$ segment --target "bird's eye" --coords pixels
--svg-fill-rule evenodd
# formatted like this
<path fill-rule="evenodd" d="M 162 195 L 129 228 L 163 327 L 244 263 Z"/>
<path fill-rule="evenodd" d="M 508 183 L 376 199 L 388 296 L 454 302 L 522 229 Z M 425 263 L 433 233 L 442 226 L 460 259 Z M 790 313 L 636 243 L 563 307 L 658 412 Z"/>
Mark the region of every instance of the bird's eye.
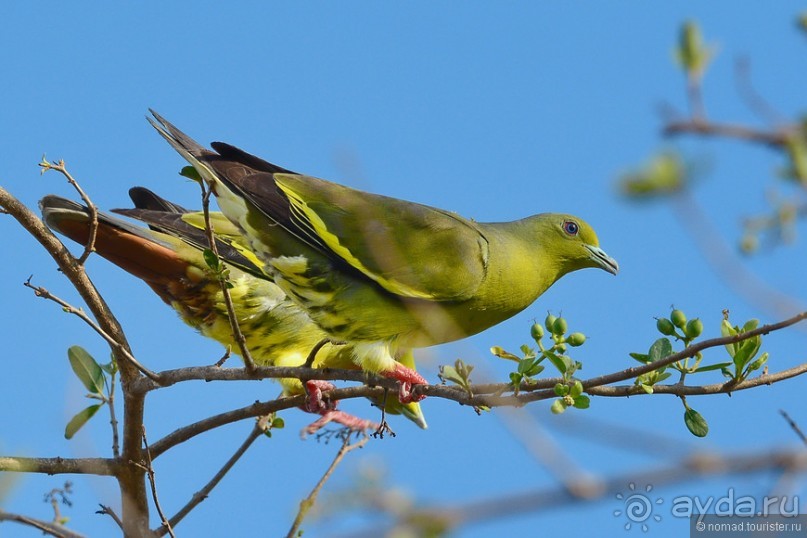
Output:
<path fill-rule="evenodd" d="M 579 226 L 576 222 L 572 221 L 565 221 L 562 226 L 564 231 L 571 236 L 576 236 L 579 231 Z"/>

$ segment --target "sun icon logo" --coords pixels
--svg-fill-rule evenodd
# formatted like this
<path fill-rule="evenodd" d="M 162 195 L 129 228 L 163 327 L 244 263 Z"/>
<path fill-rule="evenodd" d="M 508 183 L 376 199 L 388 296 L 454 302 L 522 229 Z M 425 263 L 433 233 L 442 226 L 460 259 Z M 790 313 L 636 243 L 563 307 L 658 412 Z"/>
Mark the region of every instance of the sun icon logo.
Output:
<path fill-rule="evenodd" d="M 661 505 L 664 499 L 660 498 L 653 500 L 650 495 L 653 485 L 646 485 L 644 492 L 636 492 L 636 483 L 629 483 L 630 492 L 616 494 L 616 499 L 623 502 L 624 508 L 613 511 L 616 518 L 624 515 L 628 521 L 624 525 L 625 530 L 630 531 L 635 523 L 644 532 L 648 532 L 650 521 L 660 522 L 662 519 L 661 515 L 653 513 L 655 505 Z"/>

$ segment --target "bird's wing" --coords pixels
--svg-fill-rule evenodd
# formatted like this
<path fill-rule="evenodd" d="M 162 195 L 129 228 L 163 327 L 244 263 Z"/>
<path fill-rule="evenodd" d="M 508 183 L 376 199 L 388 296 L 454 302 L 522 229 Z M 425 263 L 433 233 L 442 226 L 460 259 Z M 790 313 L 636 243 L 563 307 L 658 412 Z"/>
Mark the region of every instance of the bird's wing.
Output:
<path fill-rule="evenodd" d="M 308 236 L 313 236 L 329 255 L 338 257 L 390 292 L 401 296 L 440 301 L 467 299 L 475 294 L 485 277 L 488 259 L 488 243 L 480 229 L 472 222 L 452 213 L 423 205 L 355 190 L 332 183 L 301 175 L 276 173 L 273 178 L 288 200 L 292 224 Z"/>
<path fill-rule="evenodd" d="M 201 251 L 209 248 L 203 213 L 190 211 L 157 195 L 151 191 L 142 187 L 135 187 L 129 190 L 130 197 L 137 207 L 132 209 L 113 209 L 112 211 L 144 222 L 152 229 L 175 237 Z M 268 278 L 263 269 L 264 265 L 249 248 L 245 240 L 238 232 L 236 227 L 219 212 L 210 212 L 209 216 L 219 255 L 224 261 L 262 279 Z"/>
<path fill-rule="evenodd" d="M 300 175 L 261 159 L 226 143 L 212 142 L 214 152 L 205 149 L 152 110 L 153 119 L 148 119 L 162 136 L 211 183 L 219 182 L 248 201 L 274 226 L 280 226 L 299 241 L 340 264 L 346 263 L 390 292 L 404 297 L 440 301 L 456 301 L 473 297 L 485 279 L 488 266 L 489 244 L 482 231 L 472 222 L 452 213 L 422 205 L 359 191 L 308 176 Z"/>

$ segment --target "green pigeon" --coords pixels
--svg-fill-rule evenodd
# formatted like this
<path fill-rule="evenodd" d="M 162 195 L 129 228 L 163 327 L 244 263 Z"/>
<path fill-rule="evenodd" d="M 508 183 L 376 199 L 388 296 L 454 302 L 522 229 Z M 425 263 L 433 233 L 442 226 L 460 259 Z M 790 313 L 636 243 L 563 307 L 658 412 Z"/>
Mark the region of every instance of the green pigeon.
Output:
<path fill-rule="evenodd" d="M 192 165 L 216 197 L 221 211 L 241 232 L 273 280 L 333 340 L 351 343 L 354 361 L 364 369 L 400 380 L 402 402 L 411 400 L 411 385 L 426 381 L 396 361 L 396 350 L 436 345 L 476 334 L 521 312 L 566 273 L 586 268 L 599 268 L 616 275 L 619 264 L 601 249 L 593 227 L 578 217 L 566 214 L 544 213 L 509 222 L 484 223 L 468 219 L 450 211 L 361 191 L 284 169 L 223 142 L 212 142 L 212 151 L 201 146 L 152 110 L 151 125 Z"/>
<path fill-rule="evenodd" d="M 182 320 L 203 334 L 237 351 L 219 282 L 205 258 L 204 250 L 208 245 L 202 212 L 191 212 L 158 196 L 145 188 L 135 187 L 129 191 L 136 209 L 112 210 L 148 223 L 150 228 L 144 228 L 104 213 L 98 213 L 98 227 L 94 248 L 97 253 L 145 282 L 165 302 L 178 312 Z M 263 272 L 264 263 L 252 254 L 236 227 L 219 213 L 211 212 L 210 217 L 223 267 L 229 273 L 230 291 L 238 322 L 252 356 L 260 365 L 297 366 L 304 364 L 313 347 L 329 337 Z M 89 213 L 87 207 L 51 194 L 39 201 L 44 221 L 53 229 L 85 246 L 89 237 Z M 312 397 L 305 410 L 320 414 L 321 418 L 304 430 L 309 434 L 332 420 L 359 431 L 374 426 L 371 422 L 347 414 L 320 400 L 321 391 L 333 388 L 328 382 L 312 381 L 305 387 Z M 352 347 L 327 344 L 317 353 L 313 367 L 357 368 Z M 390 414 L 402 414 L 423 429 L 427 426 L 418 402 L 400 403 L 397 397 L 389 396 L 382 405 Z M 297 379 L 280 379 L 284 394 L 293 395 L 305 391 Z M 411 350 L 403 350 L 397 359 L 410 367 L 415 367 Z"/>

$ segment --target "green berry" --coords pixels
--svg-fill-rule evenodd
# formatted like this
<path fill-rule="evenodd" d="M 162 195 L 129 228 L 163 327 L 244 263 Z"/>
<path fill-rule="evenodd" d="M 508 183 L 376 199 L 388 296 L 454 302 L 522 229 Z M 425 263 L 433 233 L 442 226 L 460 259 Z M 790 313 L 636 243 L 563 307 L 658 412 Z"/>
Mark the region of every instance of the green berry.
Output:
<path fill-rule="evenodd" d="M 564 318 L 560 317 L 554 320 L 551 331 L 554 335 L 558 335 L 559 336 L 565 334 L 568 328 L 567 322 Z"/>
<path fill-rule="evenodd" d="M 702 333 L 703 329 L 703 324 L 699 318 L 695 318 L 687 322 L 685 329 L 685 333 L 688 338 L 693 339 L 697 337 Z"/>
<path fill-rule="evenodd" d="M 538 323 L 534 323 L 531 328 L 531 337 L 537 341 L 544 337 L 544 329 L 542 325 Z"/>
<path fill-rule="evenodd" d="M 669 336 L 675 335 L 675 328 L 673 324 L 669 319 L 665 318 L 659 318 L 657 321 L 657 328 L 660 333 Z"/>
<path fill-rule="evenodd" d="M 583 333 L 577 332 L 569 335 L 566 339 L 566 341 L 570 346 L 575 347 L 579 346 L 585 343 L 587 337 Z"/>
<path fill-rule="evenodd" d="M 557 318 L 553 315 L 549 313 L 545 319 L 545 326 L 548 331 L 553 332 L 553 327 L 554 323 Z"/>
<path fill-rule="evenodd" d="M 682 310 L 674 309 L 671 313 L 670 319 L 675 326 L 683 330 L 686 324 L 687 319 Z"/>

